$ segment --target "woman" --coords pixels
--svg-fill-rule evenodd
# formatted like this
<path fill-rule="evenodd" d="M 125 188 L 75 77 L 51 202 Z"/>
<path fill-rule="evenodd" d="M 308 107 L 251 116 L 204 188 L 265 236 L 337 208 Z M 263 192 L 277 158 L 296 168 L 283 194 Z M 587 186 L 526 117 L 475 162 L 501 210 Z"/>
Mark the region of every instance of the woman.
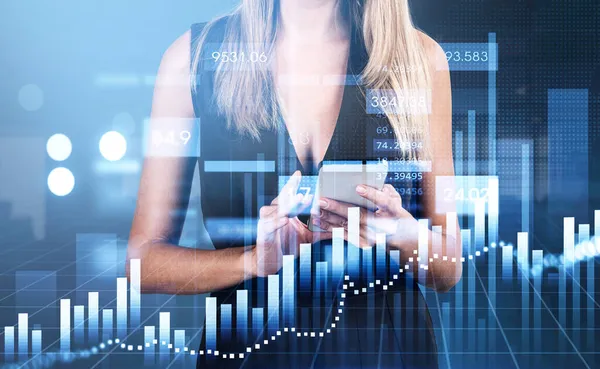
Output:
<path fill-rule="evenodd" d="M 400 250 L 401 264 L 425 274 L 421 282 L 438 291 L 447 291 L 461 278 L 461 263 L 453 263 L 450 258 L 461 255 L 461 243 L 455 232 L 439 234 L 446 258 L 430 259 L 426 270 L 418 266 L 428 262 L 413 257 L 419 241 L 419 218 L 429 218 L 429 225 L 456 227 L 456 220 L 435 212 L 433 188 L 435 176 L 453 176 L 449 71 L 444 52 L 435 42 L 412 26 L 407 0 L 246 0 L 230 15 L 202 25 L 196 24 L 175 42 L 164 55 L 157 78 L 152 110 L 151 128 L 161 132 L 166 117 L 176 122 L 177 130 L 194 131 L 193 118 L 200 118 L 200 158 L 187 158 L 183 150 L 172 149 L 166 157 L 146 157 L 127 256 L 142 259 L 142 292 L 189 294 L 211 292 L 219 304 L 236 302 L 236 290 L 247 288 L 254 306 L 264 300 L 264 277 L 281 271 L 283 255 L 296 253 L 298 243 L 313 243 L 314 261 L 329 247 L 332 228 L 347 227 L 348 204 L 320 198 L 321 211 L 314 212 L 310 220 L 324 232 L 311 232 L 297 214 L 309 202 L 297 193 L 301 176 L 314 175 L 323 161 L 382 160 L 420 163 L 429 168 L 422 173 L 391 175 L 382 190 L 358 185 L 357 194 L 376 203 L 377 211 L 361 210 L 361 247 L 373 246 L 376 232 L 385 232 L 388 250 Z M 288 368 L 327 367 L 437 368 L 437 351 L 428 313 L 416 281 L 402 273 L 393 290 L 347 297 L 345 309 L 336 331 L 323 338 L 300 340 L 290 334 L 236 360 L 199 356 L 198 367 Z M 205 222 L 258 218 L 255 232 L 224 235 L 206 226 L 216 250 L 187 249 L 175 246 L 180 237 L 182 221 L 176 210 L 186 207 L 192 175 L 197 161 L 200 169 L 202 211 Z M 408 96 L 424 90 L 431 109 L 419 113 L 391 101 L 401 95 Z M 243 342 L 237 334 L 230 340 L 219 338 L 219 351 L 246 353 L 245 348 L 270 337 L 253 336 Z M 309 304 L 298 294 L 296 325 L 330 321 L 331 315 L 309 318 Z M 275 164 L 273 168 L 230 170 L 213 167 L 224 161 L 255 161 Z M 375 147 L 376 140 L 391 139 L 394 147 L 383 151 Z M 439 237 L 427 229 L 428 255 L 433 255 L 432 238 Z M 336 301 L 324 310 L 337 310 Z M 281 192 L 278 183 L 287 183 Z M 393 183 L 399 176 L 407 180 Z"/>

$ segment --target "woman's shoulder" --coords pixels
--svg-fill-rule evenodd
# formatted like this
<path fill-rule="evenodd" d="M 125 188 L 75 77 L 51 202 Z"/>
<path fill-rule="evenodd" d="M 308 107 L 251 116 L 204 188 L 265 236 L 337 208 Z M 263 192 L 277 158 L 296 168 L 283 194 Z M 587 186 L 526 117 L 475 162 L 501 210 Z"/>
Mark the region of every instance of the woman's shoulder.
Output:
<path fill-rule="evenodd" d="M 163 54 L 161 61 L 160 71 L 172 73 L 176 71 L 184 72 L 189 71 L 190 53 L 190 45 L 192 38 L 192 30 L 189 29 L 182 34 L 170 44 Z"/>
<path fill-rule="evenodd" d="M 421 44 L 429 60 L 431 69 L 435 71 L 448 70 L 448 63 L 447 58 L 445 52 L 441 46 L 431 37 L 425 33 L 419 30 L 417 30 Z"/>
<path fill-rule="evenodd" d="M 211 27 L 207 30 L 207 36 L 206 40 L 209 42 L 223 41 L 224 31 L 227 20 L 227 17 L 221 17 L 211 22 L 193 23 L 189 29 L 175 39 L 166 50 L 163 55 L 161 64 L 167 68 L 171 72 L 178 70 L 183 71 L 189 70 L 189 65 L 191 58 L 191 51 L 190 46 L 197 42 L 202 32 L 207 27 Z M 219 36 L 221 33 L 223 36 Z"/>

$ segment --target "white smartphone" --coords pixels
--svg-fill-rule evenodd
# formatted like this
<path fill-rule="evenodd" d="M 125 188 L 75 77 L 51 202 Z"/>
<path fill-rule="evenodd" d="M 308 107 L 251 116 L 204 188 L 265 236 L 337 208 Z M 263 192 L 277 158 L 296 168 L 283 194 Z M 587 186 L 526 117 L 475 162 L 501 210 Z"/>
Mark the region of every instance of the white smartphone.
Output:
<path fill-rule="evenodd" d="M 370 201 L 360 196 L 356 191 L 357 185 L 366 185 L 381 190 L 385 183 L 386 178 L 388 174 L 388 161 L 379 161 L 381 162 L 353 163 L 324 163 L 319 172 L 313 204 L 311 212 L 319 213 L 319 198 L 323 197 L 339 201 L 348 203 L 371 210 L 376 210 L 376 205 Z M 311 231 L 318 232 L 323 230 L 313 224 L 310 218 L 308 226 Z"/>

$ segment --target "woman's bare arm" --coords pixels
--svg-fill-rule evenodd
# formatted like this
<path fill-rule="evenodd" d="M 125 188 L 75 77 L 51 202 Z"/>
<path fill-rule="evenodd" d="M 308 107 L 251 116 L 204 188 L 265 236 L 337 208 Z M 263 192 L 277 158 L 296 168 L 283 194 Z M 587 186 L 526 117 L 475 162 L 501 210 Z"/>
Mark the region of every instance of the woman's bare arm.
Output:
<path fill-rule="evenodd" d="M 244 265 L 251 262 L 249 248 L 233 248 L 222 250 L 199 250 L 176 246 L 169 242 L 178 242 L 185 217 L 176 215 L 180 209 L 187 210 L 190 188 L 197 158 L 186 157 L 183 151 L 179 152 L 170 150 L 168 157 L 145 155 L 136 209 L 130 236 L 127 255 L 128 261 L 132 259 L 141 259 L 141 287 L 143 292 L 178 294 L 197 294 L 221 289 L 235 285 L 253 276 L 253 271 L 245 272 Z M 190 87 L 190 32 L 188 31 L 174 42 L 163 56 L 156 80 L 152 108 L 150 128 L 159 130 L 171 119 L 177 122 L 177 129 L 194 130 L 194 113 Z M 129 262 L 126 270 L 129 277 Z"/>
<path fill-rule="evenodd" d="M 449 220 L 454 224 L 453 228 L 457 231 L 453 234 L 448 234 L 446 214 L 437 213 L 435 202 L 435 176 L 454 176 L 454 168 L 452 148 L 452 105 L 450 76 L 447 59 L 443 50 L 436 42 L 427 36 L 422 35 L 422 40 L 427 50 L 431 65 L 432 87 L 432 110 L 430 118 L 430 132 L 432 152 L 432 172 L 424 173 L 423 184 L 425 191 L 423 204 L 425 217 L 431 220 L 431 225 L 443 226 L 442 240 L 443 246 L 443 254 L 429 264 L 429 271 L 427 284 L 436 290 L 441 292 L 449 290 L 460 280 L 462 273 L 462 248 L 459 225 L 457 219 Z M 432 233 L 430 230 L 429 235 L 430 247 L 429 256 L 433 257 L 431 246 Z M 443 260 L 443 255 L 447 256 L 447 260 Z M 456 258 L 456 262 L 452 262 L 452 258 Z M 450 204 L 453 209 L 456 204 Z"/>

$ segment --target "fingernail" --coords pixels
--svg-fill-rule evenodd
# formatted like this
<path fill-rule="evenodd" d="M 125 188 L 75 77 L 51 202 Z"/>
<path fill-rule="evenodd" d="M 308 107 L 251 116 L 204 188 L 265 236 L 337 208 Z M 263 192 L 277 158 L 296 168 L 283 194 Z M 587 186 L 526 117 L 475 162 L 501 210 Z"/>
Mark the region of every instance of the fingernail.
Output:
<path fill-rule="evenodd" d="M 360 185 L 356 187 L 356 191 L 360 194 L 363 194 L 367 192 L 367 191 L 366 187 L 365 187 L 361 185 Z"/>
<path fill-rule="evenodd" d="M 321 208 L 327 208 L 329 204 L 328 203 L 326 200 L 321 200 L 323 199 L 319 200 L 319 204 Z"/>

